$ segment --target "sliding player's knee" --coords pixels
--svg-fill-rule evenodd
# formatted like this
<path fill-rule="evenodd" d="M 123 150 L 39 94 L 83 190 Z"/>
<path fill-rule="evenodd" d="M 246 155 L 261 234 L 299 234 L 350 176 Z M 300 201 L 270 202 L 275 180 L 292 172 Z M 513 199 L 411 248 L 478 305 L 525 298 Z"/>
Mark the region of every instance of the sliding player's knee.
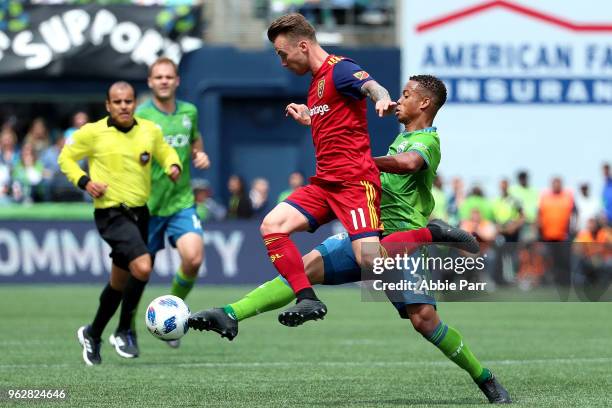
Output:
<path fill-rule="evenodd" d="M 374 260 L 378 255 L 369 251 L 362 250 L 355 253 L 356 261 L 362 269 L 362 270 L 366 270 L 371 271 L 374 265 Z"/>
<path fill-rule="evenodd" d="M 420 304 L 422 305 L 411 305 L 407 306 L 410 320 L 415 330 L 424 336 L 428 336 L 431 335 L 439 323 L 439 318 L 435 309 L 432 305 Z"/>
<path fill-rule="evenodd" d="M 353 241 L 352 246 L 356 261 L 362 270 L 372 271 L 374 264 L 376 258 L 381 256 L 380 248 L 380 244 L 377 237 L 369 237 Z"/>
<path fill-rule="evenodd" d="M 324 279 L 324 264 L 321 255 L 318 251 L 314 250 L 307 254 L 302 257 L 305 269 L 306 274 L 311 284 L 322 284 Z"/>

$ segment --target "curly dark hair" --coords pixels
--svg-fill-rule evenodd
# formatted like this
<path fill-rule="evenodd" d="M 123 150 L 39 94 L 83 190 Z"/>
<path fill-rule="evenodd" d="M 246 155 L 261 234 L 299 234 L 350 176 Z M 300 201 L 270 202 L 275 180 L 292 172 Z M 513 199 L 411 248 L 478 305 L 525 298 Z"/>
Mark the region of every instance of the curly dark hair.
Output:
<path fill-rule="evenodd" d="M 447 92 L 445 84 L 438 78 L 432 75 L 414 75 L 408 79 L 418 82 L 420 86 L 430 93 L 434 104 L 436 108 L 436 111 L 442 107 L 446 101 L 447 97 Z"/>

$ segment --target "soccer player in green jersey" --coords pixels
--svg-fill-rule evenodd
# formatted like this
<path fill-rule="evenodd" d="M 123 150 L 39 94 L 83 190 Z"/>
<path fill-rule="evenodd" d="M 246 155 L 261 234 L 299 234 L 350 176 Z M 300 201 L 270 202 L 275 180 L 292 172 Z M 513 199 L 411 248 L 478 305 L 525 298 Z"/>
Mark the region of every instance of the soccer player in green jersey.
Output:
<path fill-rule="evenodd" d="M 153 63 L 149 70 L 148 85 L 152 92 L 152 98 L 139 106 L 136 111 L 136 116 L 151 120 L 161 128 L 166 142 L 176 150 L 184 169 L 179 180 L 175 183 L 169 182 L 162 169 L 155 161 L 152 165 L 152 192 L 147 204 L 151 214 L 148 243 L 150 253 L 154 256 L 156 252 L 164 248 L 164 236 L 167 235 L 171 245 L 177 248 L 181 258 L 181 266 L 173 278 L 171 294 L 184 299 L 193 287 L 203 258 L 203 243 L 201 222 L 195 210 L 194 196 L 191 188 L 190 169 L 190 159 L 197 169 L 207 169 L 210 164 L 208 156 L 203 150 L 203 143 L 198 130 L 198 109 L 192 104 L 176 99 L 176 90 L 180 82 L 176 65 L 171 59 L 163 57 Z M 179 347 L 179 340 L 167 342 L 172 347 Z"/>
<path fill-rule="evenodd" d="M 401 231 L 420 229 L 425 226 L 434 206 L 431 188 L 441 158 L 440 144 L 436 128 L 432 126 L 435 115 L 446 99 L 446 89 L 443 83 L 435 77 L 427 75 L 412 76 L 403 90 L 396 112 L 399 122 L 405 125 L 405 130 L 396 137 L 386 156 L 373 158 L 381 173 L 382 194 L 381 217 L 385 227 L 385 234 Z M 512 402 L 507 392 L 487 368 L 483 367 L 465 342 L 459 331 L 442 322 L 437 312 L 435 299 L 426 292 L 408 290 L 401 293 L 401 300 L 393 302 L 401 318 L 409 319 L 415 330 L 436 347 L 448 358 L 467 372 L 492 404 Z M 295 294 L 281 276 L 265 283 L 236 302 L 221 308 L 208 309 L 193 314 L 189 321 L 190 326 L 199 330 L 212 330 L 231 340 L 238 334 L 238 321 L 284 306 L 293 300 Z M 355 259 L 348 236 L 344 233 L 329 238 L 302 258 L 311 283 L 331 285 L 361 281 L 361 270 Z M 429 229 L 452 229 L 446 223 L 434 221 L 427 225 Z M 419 270 L 408 279 L 417 279 L 428 271 Z"/>

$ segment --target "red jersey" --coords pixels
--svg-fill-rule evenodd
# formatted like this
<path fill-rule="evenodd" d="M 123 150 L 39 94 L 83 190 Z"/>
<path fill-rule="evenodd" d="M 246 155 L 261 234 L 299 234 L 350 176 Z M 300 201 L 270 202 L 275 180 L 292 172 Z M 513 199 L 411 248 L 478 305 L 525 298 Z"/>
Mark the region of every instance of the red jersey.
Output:
<path fill-rule="evenodd" d="M 372 158 L 366 117 L 367 107 L 365 98 L 360 92 L 361 86 L 372 78 L 353 61 L 339 56 L 329 55 L 320 68 L 313 76 L 309 90 L 307 103 L 311 118 L 311 128 L 316 157 L 316 174 L 310 182 L 368 181 L 380 185 L 379 172 Z"/>

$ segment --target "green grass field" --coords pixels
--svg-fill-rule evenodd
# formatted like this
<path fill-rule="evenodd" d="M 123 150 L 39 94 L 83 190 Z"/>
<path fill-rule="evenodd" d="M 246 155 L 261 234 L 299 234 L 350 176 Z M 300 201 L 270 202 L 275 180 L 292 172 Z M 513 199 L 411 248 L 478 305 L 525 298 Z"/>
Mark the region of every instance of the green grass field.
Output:
<path fill-rule="evenodd" d="M 398 319 L 394 310 L 386 303 L 362 303 L 358 289 L 319 289 L 330 310 L 327 319 L 297 328 L 286 328 L 277 322 L 274 312 L 241 323 L 239 337 L 231 343 L 210 332 L 188 332 L 180 349 L 174 350 L 148 334 L 142 322 L 139 327 L 141 357 L 131 360 L 121 359 L 109 346 L 107 338 L 116 323 L 112 321 L 105 333 L 101 367 L 86 367 L 81 359 L 81 349 L 76 340 L 76 328 L 92 319 L 101 286 L 5 286 L 0 288 L 3 331 L 0 340 L 0 387 L 3 393 L 0 406 L 28 406 L 26 401 L 12 402 L 6 399 L 7 389 L 64 388 L 69 395 L 68 400 L 34 405 L 86 407 L 90 406 L 145 407 L 209 406 L 214 407 L 359 407 L 484 405 L 486 400 L 465 372 L 456 367 L 412 329 L 408 322 Z M 460 330 L 475 353 L 498 376 L 519 406 L 569 407 L 612 406 L 612 303 L 443 303 L 439 310 L 444 321 Z M 241 295 L 247 287 L 196 288 L 188 302 L 192 310 L 223 304 Z M 165 292 L 164 287 L 151 287 L 146 290 L 139 314 L 144 316 L 144 303 Z"/>

